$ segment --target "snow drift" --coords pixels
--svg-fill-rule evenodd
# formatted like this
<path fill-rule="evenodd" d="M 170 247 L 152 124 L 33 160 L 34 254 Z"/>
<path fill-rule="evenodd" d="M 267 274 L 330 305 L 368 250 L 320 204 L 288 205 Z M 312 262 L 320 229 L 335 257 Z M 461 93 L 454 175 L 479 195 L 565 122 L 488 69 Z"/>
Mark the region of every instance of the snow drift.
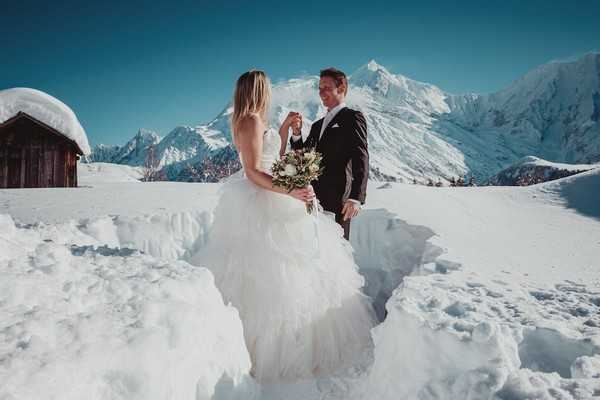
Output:
<path fill-rule="evenodd" d="M 52 399 L 188 399 L 233 398 L 242 387 L 246 395 L 254 389 L 247 377 L 250 361 L 243 339 L 241 322 L 236 309 L 224 304 L 208 270 L 191 266 L 183 261 L 165 260 L 124 247 L 110 247 L 110 238 L 105 237 L 104 245 L 72 224 L 51 227 L 17 228 L 11 218 L 5 215 L 0 217 L 0 276 L 0 397 L 8 399 Z M 101 220 L 87 226 L 87 232 L 99 232 L 103 224 Z"/>

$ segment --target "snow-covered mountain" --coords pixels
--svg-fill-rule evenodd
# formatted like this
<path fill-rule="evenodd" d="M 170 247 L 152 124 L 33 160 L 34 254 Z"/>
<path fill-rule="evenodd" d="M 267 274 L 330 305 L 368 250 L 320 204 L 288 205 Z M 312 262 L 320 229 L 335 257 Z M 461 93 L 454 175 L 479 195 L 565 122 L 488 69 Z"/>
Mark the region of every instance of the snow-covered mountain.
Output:
<path fill-rule="evenodd" d="M 592 163 L 600 160 L 600 53 L 586 55 L 575 61 L 565 62 L 552 62 L 538 67 L 513 83 L 507 88 L 498 92 L 486 95 L 472 95 L 452 96 L 447 99 L 452 109 L 450 115 L 446 118 L 483 137 L 488 137 L 500 140 L 507 149 L 516 154 L 536 155 L 547 160 L 570 163 Z"/>
<path fill-rule="evenodd" d="M 596 168 L 600 168 L 600 164 L 570 164 L 551 162 L 532 156 L 527 156 L 491 177 L 486 184 L 498 186 L 525 186 L 555 180 L 587 171 Z"/>
<path fill-rule="evenodd" d="M 181 173 L 181 171 L 192 165 L 201 164 L 203 160 L 211 157 L 216 152 L 224 148 L 229 146 L 229 142 L 221 131 L 212 129 L 208 126 L 202 126 L 193 128 L 188 126 L 179 126 L 174 129 L 163 139 L 156 145 L 156 157 L 159 167 L 163 167 L 168 179 L 175 180 Z"/>
<path fill-rule="evenodd" d="M 391 73 L 373 60 L 350 75 L 348 105 L 364 112 L 368 122 L 372 180 L 446 179 L 472 174 L 480 183 L 525 156 L 537 156 L 553 162 L 592 163 L 600 161 L 600 54 L 589 54 L 575 61 L 548 63 L 530 72 L 503 90 L 490 94 L 473 94 L 453 95 L 431 84 L 415 81 L 401 75 Z M 157 144 L 160 166 L 165 166 L 170 179 L 187 180 L 185 170 L 190 166 L 198 166 L 226 147 L 231 151 L 231 133 L 228 121 L 232 110 L 230 103 L 212 122 L 196 127 L 178 127 Z M 308 134 L 310 124 L 324 115 L 325 111 L 318 97 L 318 78 L 313 76 L 285 81 L 274 85 L 270 124 L 277 128 L 289 110 L 302 112 L 304 119 L 303 133 Z M 119 162 L 106 159 L 101 153 L 107 152 L 106 147 L 98 147 L 96 161 Z"/>
<path fill-rule="evenodd" d="M 94 147 L 91 155 L 85 158 L 85 162 L 103 162 L 121 164 L 133 166 L 140 166 L 144 165 L 148 153 L 148 149 L 156 145 L 161 141 L 161 137 L 156 133 L 152 131 L 140 128 L 136 135 L 123 146 L 109 146 L 101 144 Z"/>
<path fill-rule="evenodd" d="M 166 177 L 171 180 L 187 180 L 185 173 L 188 167 L 201 164 L 215 154 L 219 154 L 221 149 L 229 147 L 229 140 L 223 136 L 221 131 L 212 129 L 207 125 L 198 127 L 178 126 L 163 138 L 154 132 L 142 129 L 124 146 L 113 146 L 99 145 L 95 147 L 91 156 L 85 159 L 86 162 L 104 162 L 137 166 L 145 166 L 152 164 L 163 170 Z"/>

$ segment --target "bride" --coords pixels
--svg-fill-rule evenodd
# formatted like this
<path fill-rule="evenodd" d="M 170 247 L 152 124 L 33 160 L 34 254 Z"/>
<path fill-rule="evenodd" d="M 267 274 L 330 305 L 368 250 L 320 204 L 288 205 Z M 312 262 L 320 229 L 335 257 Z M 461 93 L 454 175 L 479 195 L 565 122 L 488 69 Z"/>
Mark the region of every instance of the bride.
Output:
<path fill-rule="evenodd" d="M 193 264 L 207 266 L 214 274 L 216 284 L 225 299 L 238 309 L 243 324 L 245 341 L 252 361 L 252 374 L 259 382 L 288 381 L 337 373 L 361 361 L 372 349 L 370 330 L 375 320 L 369 298 L 360 292 L 364 282 L 353 259 L 352 250 L 338 224 L 327 215 L 319 214 L 318 221 L 306 213 L 304 203 L 314 198 L 312 187 L 294 190 L 290 193 L 273 185 L 270 169 L 287 139 L 266 125 L 271 93 L 270 81 L 264 72 L 252 70 L 241 75 L 236 84 L 232 122 L 233 141 L 241 157 L 243 176 L 230 179 L 223 185 L 207 244 L 192 258 Z"/>

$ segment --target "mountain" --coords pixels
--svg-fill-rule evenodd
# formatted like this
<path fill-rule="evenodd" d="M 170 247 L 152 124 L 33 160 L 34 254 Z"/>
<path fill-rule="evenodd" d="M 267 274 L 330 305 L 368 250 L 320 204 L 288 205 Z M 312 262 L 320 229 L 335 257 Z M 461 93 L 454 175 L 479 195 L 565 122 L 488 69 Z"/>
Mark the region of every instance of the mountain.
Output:
<path fill-rule="evenodd" d="M 450 94 L 431 84 L 416 81 L 402 75 L 390 73 L 385 67 L 371 61 L 354 72 L 349 79 L 348 106 L 363 111 L 368 122 L 371 163 L 371 179 L 385 181 L 437 180 L 470 175 L 482 182 L 526 156 L 536 156 L 553 162 L 590 164 L 600 161 L 600 54 L 592 53 L 570 62 L 552 62 L 539 67 L 512 83 L 509 87 L 491 94 Z M 198 180 L 197 176 L 191 177 L 186 171 L 197 171 L 224 160 L 230 168 L 235 156 L 229 123 L 232 107 L 229 103 L 218 116 L 208 124 L 195 127 L 178 127 L 156 144 L 156 156 L 169 179 L 184 180 Z M 273 96 L 269 119 L 272 126 L 277 128 L 290 110 L 301 112 L 304 119 L 303 134 L 308 134 L 310 125 L 326 113 L 318 96 L 318 76 L 290 80 L 273 85 Z M 124 148 L 96 147 L 92 156 L 98 161 L 143 165 L 145 144 L 131 141 Z M 138 157 L 114 157 L 110 162 L 106 155 L 134 152 Z M 222 151 L 227 157 L 214 157 Z M 131 147 L 131 151 L 122 150 Z"/>
<path fill-rule="evenodd" d="M 139 129 L 138 133 L 129 141 L 124 146 L 109 146 L 101 144 L 94 147 L 90 156 L 84 159 L 85 162 L 102 162 L 129 165 L 132 166 L 142 166 L 145 162 L 149 148 L 159 143 L 161 139 L 157 133 L 144 129 Z"/>
<path fill-rule="evenodd" d="M 448 101 L 451 107 L 451 112 L 448 119 L 479 135 L 500 138 L 505 146 L 516 154 L 536 155 L 547 160 L 570 163 L 592 163 L 600 160 L 600 54 L 588 54 L 575 61 L 565 62 L 552 62 L 538 67 L 513 83 L 507 88 L 498 92 L 486 95 L 451 96 Z"/>
<path fill-rule="evenodd" d="M 532 156 L 527 156 L 491 177 L 485 184 L 500 186 L 525 186 L 555 180 L 587 171 L 596 168 L 600 168 L 600 164 L 568 164 L 551 162 Z"/>
<path fill-rule="evenodd" d="M 184 126 L 178 126 L 163 138 L 151 131 L 141 129 L 125 146 L 113 146 L 99 145 L 94 148 L 91 156 L 85 159 L 86 162 L 103 162 L 129 165 L 134 166 L 147 166 L 152 165 L 163 172 L 165 178 L 171 180 L 194 180 L 184 173 L 192 166 L 198 168 L 215 154 L 220 161 L 224 157 L 218 153 L 222 149 L 230 147 L 228 139 L 218 130 L 212 129 L 210 125 L 196 127 Z"/>
<path fill-rule="evenodd" d="M 157 144 L 156 149 L 156 157 L 159 167 L 164 168 L 166 175 L 169 180 L 175 180 L 180 175 L 182 171 L 190 165 L 194 165 L 202 162 L 205 158 L 209 157 L 215 152 L 230 145 L 229 142 L 225 137 L 222 132 L 211 128 L 208 126 L 202 126 L 194 128 L 187 126 L 179 126 L 174 129 Z"/>

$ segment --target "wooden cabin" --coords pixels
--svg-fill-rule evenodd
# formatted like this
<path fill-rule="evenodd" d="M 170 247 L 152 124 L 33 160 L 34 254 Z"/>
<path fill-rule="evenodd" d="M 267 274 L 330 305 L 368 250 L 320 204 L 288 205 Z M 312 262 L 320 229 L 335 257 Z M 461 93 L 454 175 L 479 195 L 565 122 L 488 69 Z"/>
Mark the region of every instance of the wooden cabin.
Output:
<path fill-rule="evenodd" d="M 20 112 L 0 125 L 0 188 L 31 188 L 54 187 L 77 187 L 77 161 L 83 152 L 76 142 L 55 129 L 23 112 Z"/>

